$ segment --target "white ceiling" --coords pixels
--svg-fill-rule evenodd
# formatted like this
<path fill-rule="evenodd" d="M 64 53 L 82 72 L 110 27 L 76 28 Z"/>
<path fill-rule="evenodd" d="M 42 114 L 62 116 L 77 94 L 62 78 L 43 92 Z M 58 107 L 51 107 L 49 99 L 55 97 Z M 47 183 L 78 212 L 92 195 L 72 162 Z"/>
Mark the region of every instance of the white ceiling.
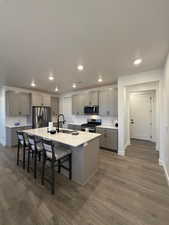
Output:
<path fill-rule="evenodd" d="M 169 0 L 0 0 L 0 82 L 13 86 L 30 88 L 31 79 L 35 79 L 38 89 L 52 92 L 57 84 L 61 92 L 72 91 L 72 82 L 81 82 L 77 88 L 91 87 L 97 85 L 98 73 L 103 75 L 104 84 L 108 83 L 117 82 L 118 76 L 153 69 L 160 67 L 164 64 L 166 56 L 169 50 Z M 140 55 L 143 59 L 143 64 L 137 68 L 132 65 L 133 59 Z M 55 82 L 49 82 L 48 76 L 49 72 L 55 73 Z M 76 67 L 81 62 L 85 67 L 84 72 L 78 72 Z"/>

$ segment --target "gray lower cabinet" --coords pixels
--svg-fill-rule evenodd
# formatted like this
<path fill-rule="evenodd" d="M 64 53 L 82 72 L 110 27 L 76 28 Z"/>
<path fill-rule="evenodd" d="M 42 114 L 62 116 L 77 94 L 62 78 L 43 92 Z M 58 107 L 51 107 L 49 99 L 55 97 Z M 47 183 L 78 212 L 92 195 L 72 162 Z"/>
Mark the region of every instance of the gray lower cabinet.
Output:
<path fill-rule="evenodd" d="M 81 125 L 73 124 L 68 124 L 68 129 L 81 131 Z"/>
<path fill-rule="evenodd" d="M 11 146 L 16 146 L 18 142 L 17 141 L 17 137 L 16 133 L 17 131 L 21 131 L 26 129 L 30 129 L 33 127 L 29 126 L 25 126 L 21 127 L 13 127 L 15 128 L 6 127 L 6 146 L 13 147 Z"/>
<path fill-rule="evenodd" d="M 100 138 L 100 147 L 103 148 L 114 151 L 116 151 L 117 153 L 118 149 L 118 130 L 116 129 L 102 128 L 98 128 L 97 127 L 96 132 L 102 134 L 102 136 Z"/>
<path fill-rule="evenodd" d="M 12 91 L 7 91 L 6 94 L 6 115 L 9 116 L 26 116 L 30 115 L 31 112 L 30 107 L 30 94 L 24 93 L 19 93 Z"/>

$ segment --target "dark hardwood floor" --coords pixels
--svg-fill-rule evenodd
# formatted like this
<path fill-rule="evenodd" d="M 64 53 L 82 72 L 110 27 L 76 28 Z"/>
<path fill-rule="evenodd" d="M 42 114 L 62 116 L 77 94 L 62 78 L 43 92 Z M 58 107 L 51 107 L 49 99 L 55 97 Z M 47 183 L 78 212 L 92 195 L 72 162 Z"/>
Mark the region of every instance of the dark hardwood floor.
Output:
<path fill-rule="evenodd" d="M 49 186 L 42 187 L 40 183 L 40 178 L 35 181 L 31 172 L 30 175 L 20 167 L 16 166 L 16 148 L 6 148 L 0 147 L 0 225 L 92 225 L 169 225 L 169 188 L 167 185 L 163 169 L 158 166 L 158 154 L 154 149 L 154 145 L 146 142 L 135 141 L 128 148 L 126 157 L 117 156 L 110 152 L 104 151 L 100 152 L 99 168 L 97 173 L 90 181 L 87 185 L 83 186 L 78 185 L 61 175 L 56 175 L 56 193 L 54 197 L 50 193 Z"/>

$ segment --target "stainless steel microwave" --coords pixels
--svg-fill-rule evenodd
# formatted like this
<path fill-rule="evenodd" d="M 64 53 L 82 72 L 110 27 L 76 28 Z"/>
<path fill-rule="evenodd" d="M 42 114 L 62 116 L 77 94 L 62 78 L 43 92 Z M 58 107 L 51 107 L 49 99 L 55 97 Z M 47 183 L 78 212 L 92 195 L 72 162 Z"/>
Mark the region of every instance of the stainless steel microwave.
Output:
<path fill-rule="evenodd" d="M 91 115 L 89 114 L 93 115 L 92 114 L 96 115 L 99 114 L 99 106 L 97 105 L 93 105 L 95 106 L 85 106 L 84 109 L 84 114 L 88 114 Z"/>

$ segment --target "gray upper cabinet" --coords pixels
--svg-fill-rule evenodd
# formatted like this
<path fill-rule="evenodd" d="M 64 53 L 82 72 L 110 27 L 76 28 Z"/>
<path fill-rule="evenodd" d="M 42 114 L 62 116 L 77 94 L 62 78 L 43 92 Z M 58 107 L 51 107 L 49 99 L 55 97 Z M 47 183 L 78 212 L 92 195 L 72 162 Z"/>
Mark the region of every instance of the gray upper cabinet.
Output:
<path fill-rule="evenodd" d="M 83 115 L 84 113 L 84 106 L 87 105 L 88 101 L 88 96 L 85 94 L 76 94 L 78 95 L 73 95 L 72 98 L 72 113 L 75 115 Z"/>
<path fill-rule="evenodd" d="M 81 114 L 80 113 L 80 109 L 79 104 L 80 101 L 79 100 L 80 96 L 79 98 L 80 95 L 73 95 L 72 98 L 72 114 L 77 115 Z"/>
<path fill-rule="evenodd" d="M 12 91 L 7 91 L 6 94 L 6 112 L 7 116 L 26 116 L 30 115 L 30 94 L 24 93 L 19 93 Z"/>
<path fill-rule="evenodd" d="M 100 91 L 99 98 L 99 114 L 102 116 L 113 116 L 113 89 L 109 88 L 111 89 L 105 90 Z"/>
<path fill-rule="evenodd" d="M 97 91 L 92 91 L 87 93 L 77 94 L 72 96 L 72 113 L 75 115 L 83 115 L 84 113 L 84 107 L 87 106 L 98 105 L 99 103 L 99 96 Z"/>
<path fill-rule="evenodd" d="M 111 116 L 117 117 L 118 114 L 117 109 L 118 111 L 117 104 L 118 101 L 117 96 L 117 88 L 109 88 L 105 90 L 101 90 L 99 94 L 99 114 L 102 116 L 108 116 L 113 117 Z"/>
<path fill-rule="evenodd" d="M 72 113 L 75 115 L 83 115 L 84 113 L 84 107 L 86 106 L 90 106 L 99 105 L 99 112 L 100 116 L 115 117 L 119 116 L 118 115 L 118 92 L 117 88 L 111 87 L 113 88 L 109 88 L 98 91 L 91 91 L 87 93 L 77 94 L 72 96 Z"/>
<path fill-rule="evenodd" d="M 31 112 L 30 107 L 31 109 L 30 104 L 30 94 L 27 94 L 24 93 L 20 94 L 20 104 L 21 102 L 20 107 L 21 115 L 25 115 L 24 116 L 30 115 L 30 110 Z"/>
<path fill-rule="evenodd" d="M 50 107 L 51 105 L 51 96 L 49 95 L 43 95 L 39 93 L 33 93 L 32 96 L 32 106 L 46 106 Z"/>
<path fill-rule="evenodd" d="M 42 105 L 45 106 L 51 107 L 51 96 L 49 95 L 42 95 Z"/>
<path fill-rule="evenodd" d="M 99 103 L 99 96 L 98 91 L 90 91 L 87 96 L 88 96 L 87 105 L 91 106 L 96 105 L 100 104 Z"/>
<path fill-rule="evenodd" d="M 32 94 L 32 106 L 41 106 L 43 104 L 42 97 L 40 94 Z"/>
<path fill-rule="evenodd" d="M 59 113 L 59 99 L 56 97 L 51 97 L 51 104 L 52 116 L 57 116 L 55 115 Z"/>

